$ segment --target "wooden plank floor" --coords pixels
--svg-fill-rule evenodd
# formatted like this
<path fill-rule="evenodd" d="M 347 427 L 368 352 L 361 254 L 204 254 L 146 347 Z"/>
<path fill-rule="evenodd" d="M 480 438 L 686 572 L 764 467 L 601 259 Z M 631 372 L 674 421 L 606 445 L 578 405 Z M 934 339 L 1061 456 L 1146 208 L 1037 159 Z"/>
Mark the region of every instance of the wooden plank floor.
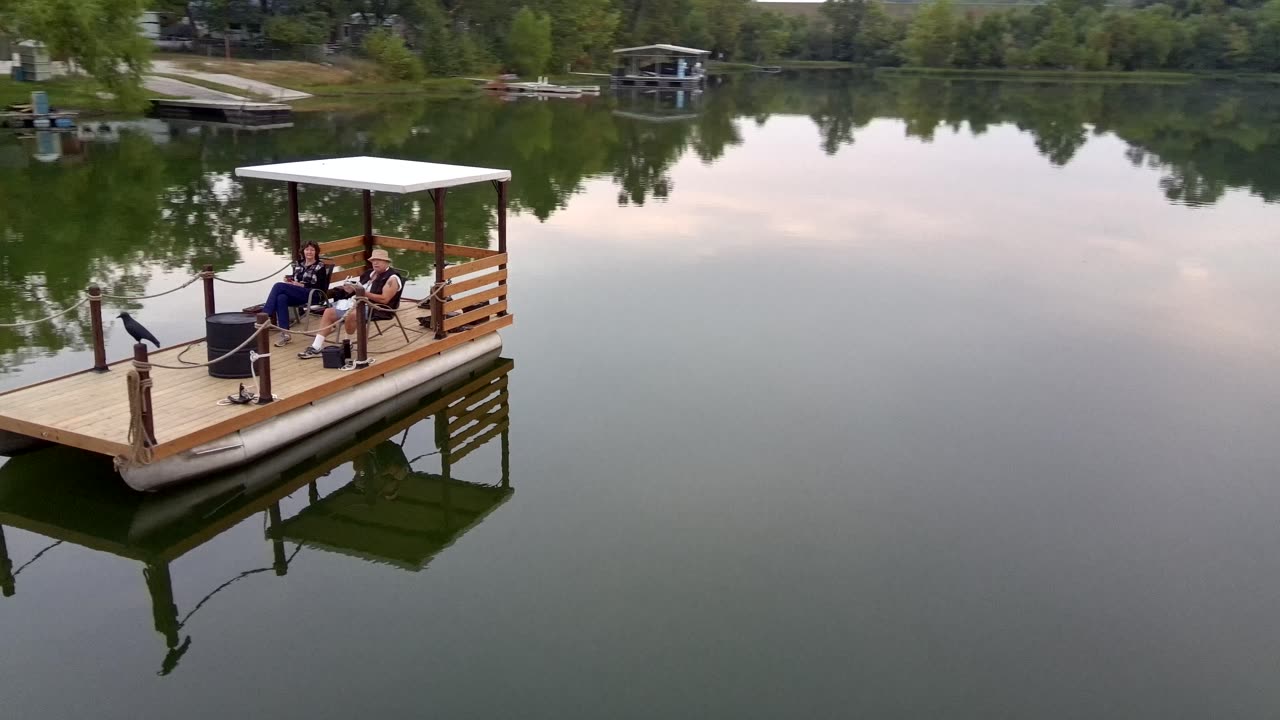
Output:
<path fill-rule="evenodd" d="M 264 406 L 218 405 L 216 401 L 237 392 L 240 384 L 253 385 L 253 379 L 220 379 L 209 376 L 206 368 L 180 370 L 152 369 L 157 459 L 194 447 L 338 391 L 510 325 L 509 315 L 439 340 L 421 329 L 416 317 L 429 314 L 408 300 L 398 312 L 409 336 L 409 344 L 393 321 L 380 322 L 382 335 L 370 324 L 370 357 L 376 360 L 371 367 L 357 371 L 326 370 L 319 359 L 301 360 L 296 357 L 312 338 L 295 334 L 292 344 L 271 350 L 272 392 L 282 399 Z M 119 454 L 127 451 L 129 418 L 126 376 L 131 362 L 121 360 L 105 373 L 84 372 L 0 394 L 0 429 L 10 430 L 105 454 Z M 188 362 L 206 362 L 208 353 L 204 341 L 152 353 L 151 362 L 180 366 L 179 354 Z M 293 329 L 305 331 L 321 324 L 315 316 Z"/>

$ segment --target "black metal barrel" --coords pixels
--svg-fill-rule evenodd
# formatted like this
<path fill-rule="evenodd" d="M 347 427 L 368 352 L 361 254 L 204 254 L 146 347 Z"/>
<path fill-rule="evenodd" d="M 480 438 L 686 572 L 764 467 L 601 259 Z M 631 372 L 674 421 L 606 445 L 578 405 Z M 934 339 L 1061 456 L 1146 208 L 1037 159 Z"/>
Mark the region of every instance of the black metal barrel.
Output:
<path fill-rule="evenodd" d="M 250 351 L 254 349 L 254 343 L 250 343 L 233 354 L 227 355 L 253 335 L 255 328 L 255 316 L 240 312 L 229 312 L 210 315 L 206 319 L 206 338 L 209 362 L 227 356 L 226 358 L 209 366 L 209 375 L 218 378 L 247 378 L 251 376 Z"/>

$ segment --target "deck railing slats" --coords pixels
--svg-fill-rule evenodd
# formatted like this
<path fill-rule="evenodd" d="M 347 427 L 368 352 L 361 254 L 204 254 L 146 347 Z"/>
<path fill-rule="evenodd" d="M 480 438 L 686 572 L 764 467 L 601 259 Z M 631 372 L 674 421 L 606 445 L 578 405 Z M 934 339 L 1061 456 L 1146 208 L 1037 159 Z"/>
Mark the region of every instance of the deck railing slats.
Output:
<path fill-rule="evenodd" d="M 444 279 L 448 280 L 478 272 L 487 269 L 507 264 L 508 260 L 507 254 L 502 253 L 469 262 L 446 267 L 444 271 Z"/>
<path fill-rule="evenodd" d="M 488 304 L 483 307 L 464 314 L 446 318 L 443 324 L 446 331 L 450 331 L 469 324 L 487 320 L 492 316 L 507 310 L 507 303 L 503 301 L 496 303 Z"/>

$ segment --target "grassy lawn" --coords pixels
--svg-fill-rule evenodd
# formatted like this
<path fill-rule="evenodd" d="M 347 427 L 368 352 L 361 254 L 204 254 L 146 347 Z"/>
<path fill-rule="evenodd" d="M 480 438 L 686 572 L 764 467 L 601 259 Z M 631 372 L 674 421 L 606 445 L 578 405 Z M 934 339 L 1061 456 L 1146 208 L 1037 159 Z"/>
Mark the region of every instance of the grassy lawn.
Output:
<path fill-rule="evenodd" d="M 6 77 L 0 79 L 0 105 L 25 104 L 30 103 L 31 92 L 42 90 L 48 93 L 50 105 L 58 110 L 75 110 L 83 112 L 99 114 L 115 112 L 137 112 L 138 108 L 123 107 L 113 98 L 99 96 L 103 89 L 96 82 L 86 77 L 74 77 L 60 77 L 44 82 L 16 82 Z"/>
<path fill-rule="evenodd" d="M 312 94 L 317 97 L 289 103 L 298 111 L 308 111 L 330 109 L 343 103 L 334 103 L 335 99 L 375 96 L 411 96 L 449 99 L 479 94 L 477 84 L 461 78 L 432 78 L 420 81 L 390 81 L 383 78 L 372 62 L 344 59 L 339 64 L 329 65 L 292 61 L 262 60 L 231 60 L 211 59 L 180 55 L 158 55 L 158 59 L 173 61 L 188 69 L 201 72 L 230 74 Z M 165 76 L 238 95 L 249 96 L 245 91 L 178 75 Z"/>

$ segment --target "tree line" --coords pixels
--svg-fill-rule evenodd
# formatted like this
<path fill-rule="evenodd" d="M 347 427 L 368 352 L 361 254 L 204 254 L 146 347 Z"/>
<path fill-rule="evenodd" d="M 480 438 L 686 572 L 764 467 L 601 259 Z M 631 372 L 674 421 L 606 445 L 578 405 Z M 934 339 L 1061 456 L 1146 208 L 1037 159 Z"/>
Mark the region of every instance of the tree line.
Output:
<path fill-rule="evenodd" d="M 890 13 L 878 0 L 826 0 L 817 17 L 782 15 L 753 0 L 309 0 L 0 0 L 0 33 L 46 41 L 56 57 L 68 58 L 121 93 L 135 87 L 146 65 L 147 45 L 136 33 L 136 21 L 144 10 L 161 10 L 179 27 L 224 37 L 249 29 L 263 42 L 286 46 L 336 42 L 345 39 L 343 29 L 358 24 L 365 53 L 403 79 L 507 70 L 527 74 L 608 68 L 613 47 L 666 42 L 711 50 L 714 59 L 760 62 L 788 59 L 843 61 L 872 67 L 899 66 L 1012 69 L 1280 71 L 1280 0 L 1137 0 L 1133 6 L 1109 6 L 1105 0 L 1051 0 L 1043 5 L 976 10 L 941 0 L 919 6 L 910 16 Z"/>
<path fill-rule="evenodd" d="M 826 0 L 817 18 L 783 14 L 753 0 L 318 0 L 162 0 L 161 8 L 212 27 L 258 23 L 267 39 L 283 43 L 324 42 L 338 37 L 340 25 L 356 14 L 376 25 L 394 16 L 403 20 L 408 43 L 427 74 L 444 75 L 500 68 L 530 73 L 607 69 L 613 47 L 664 42 L 711 50 L 715 59 L 761 62 L 787 59 L 844 61 L 872 66 L 902 65 L 968 68 L 1039 68 L 1092 70 L 1217 70 L 1280 71 L 1280 0 L 1138 0 L 1131 6 L 1110 5 L 1104 0 L 1054 0 L 1032 7 L 1020 6 L 977 12 L 946 0 L 934 0 L 907 16 L 890 14 L 878 0 Z M 139 0 L 41 0 L 36 4 L 93 3 L 129 6 Z"/>

